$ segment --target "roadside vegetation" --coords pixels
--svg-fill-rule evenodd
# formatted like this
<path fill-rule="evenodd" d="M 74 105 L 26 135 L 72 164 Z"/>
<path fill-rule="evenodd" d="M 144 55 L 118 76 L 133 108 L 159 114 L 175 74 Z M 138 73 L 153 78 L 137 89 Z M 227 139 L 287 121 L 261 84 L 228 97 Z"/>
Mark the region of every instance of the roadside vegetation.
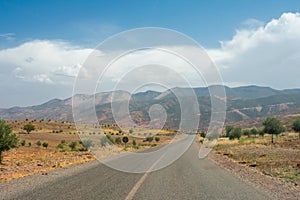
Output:
<path fill-rule="evenodd" d="M 117 148 L 121 151 L 133 151 L 153 147 L 162 144 L 167 143 L 172 140 L 173 135 L 171 130 L 160 130 L 158 135 L 154 136 L 151 134 L 157 130 L 149 130 L 129 128 L 128 130 L 122 130 L 114 124 L 107 124 L 88 126 L 87 124 L 84 128 L 84 131 L 77 131 L 74 124 L 70 122 L 62 122 L 46 119 L 48 120 L 41 119 L 31 120 L 22 120 L 0 121 L 0 153 L 1 157 L 0 170 L 0 182 L 14 178 L 22 177 L 34 173 L 47 171 L 56 168 L 64 167 L 73 164 L 84 162 L 95 159 L 89 151 L 94 148 L 106 148 L 113 144 Z M 123 137 L 128 137 L 128 141 L 125 146 L 123 141 Z"/>
<path fill-rule="evenodd" d="M 291 183 L 295 185 L 300 185 L 300 180 L 299 176 L 300 172 L 300 141 L 299 134 L 300 120 L 297 118 L 283 124 L 280 120 L 273 117 L 268 117 L 263 120 L 261 127 L 244 128 L 232 126 L 230 125 L 226 126 L 224 133 L 218 140 L 217 144 L 214 148 L 217 153 L 223 155 L 240 164 L 255 169 L 268 176 L 275 177 Z"/>

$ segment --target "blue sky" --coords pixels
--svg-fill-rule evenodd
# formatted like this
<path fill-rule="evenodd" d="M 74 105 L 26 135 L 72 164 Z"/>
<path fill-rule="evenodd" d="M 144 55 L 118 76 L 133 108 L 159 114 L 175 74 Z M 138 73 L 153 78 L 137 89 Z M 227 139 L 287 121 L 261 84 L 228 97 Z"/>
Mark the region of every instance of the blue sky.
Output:
<path fill-rule="evenodd" d="M 282 0 L 276 1 L 264 0 L 240 1 L 232 0 L 176 1 L 172 0 L 158 1 L 142 1 L 138 0 L 126 1 L 98 1 L 92 0 L 86 1 L 82 0 L 66 1 L 57 0 L 47 1 L 0 0 L 0 33 L 12 33 L 15 39 L 9 41 L 1 40 L 2 48 L 19 44 L 34 39 L 58 39 L 65 40 L 77 45 L 89 47 L 93 47 L 110 35 L 129 29 L 140 27 L 151 26 L 169 28 L 185 33 L 195 39 L 205 47 L 215 47 L 219 46 L 219 41 L 230 39 L 237 28 L 244 26 L 243 22 L 249 19 L 256 19 L 263 22 L 269 21 L 273 18 L 278 18 L 284 12 L 296 12 L 300 10 L 300 1 L 296 0 Z"/>
<path fill-rule="evenodd" d="M 69 1 L 58 0 L 46 1 L 0 0 L 0 78 L 1 82 L 0 87 L 1 98 L 0 107 L 21 106 L 39 104 L 54 98 L 66 98 L 71 96 L 75 79 L 85 60 L 97 45 L 108 37 L 129 29 L 145 27 L 159 27 L 172 29 L 181 32 L 194 39 L 205 48 L 208 54 L 217 65 L 225 84 L 233 87 L 243 85 L 256 85 L 269 86 L 277 89 L 294 88 L 300 88 L 299 67 L 300 53 L 299 49 L 300 39 L 300 0 L 254 0 L 248 1 L 226 0 L 170 1 L 172 0 L 158 1 L 135 0 L 129 1 L 87 1 L 79 0 Z"/>

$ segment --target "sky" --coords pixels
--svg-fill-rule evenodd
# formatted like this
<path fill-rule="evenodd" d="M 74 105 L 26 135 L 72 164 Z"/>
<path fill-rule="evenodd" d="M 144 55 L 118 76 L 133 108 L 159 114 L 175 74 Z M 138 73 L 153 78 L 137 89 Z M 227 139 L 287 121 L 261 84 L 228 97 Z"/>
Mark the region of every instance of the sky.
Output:
<path fill-rule="evenodd" d="M 277 89 L 294 88 L 300 88 L 299 70 L 300 52 L 299 48 L 300 40 L 300 0 L 268 0 L 262 1 L 254 0 L 244 1 L 226 0 L 222 1 L 214 0 L 192 1 L 99 1 L 63 1 L 59 0 L 45 1 L 32 1 L 0 0 L 0 76 L 1 80 L 0 89 L 1 94 L 0 107 L 23 106 L 39 104 L 54 98 L 66 98 L 72 95 L 75 79 L 85 60 L 97 45 L 112 35 L 131 29 L 146 27 L 159 27 L 171 29 L 178 31 L 192 38 L 204 47 L 211 59 L 216 63 L 225 84 L 230 86 L 251 85 L 260 85 L 272 87 Z"/>

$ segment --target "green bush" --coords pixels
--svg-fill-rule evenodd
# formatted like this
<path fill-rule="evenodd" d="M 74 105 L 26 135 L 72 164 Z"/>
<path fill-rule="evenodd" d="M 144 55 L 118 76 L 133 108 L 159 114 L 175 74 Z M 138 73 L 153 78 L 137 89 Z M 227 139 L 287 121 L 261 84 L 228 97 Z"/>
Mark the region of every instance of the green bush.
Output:
<path fill-rule="evenodd" d="M 20 143 L 22 145 L 20 146 L 25 146 L 26 142 L 24 138 Z"/>
<path fill-rule="evenodd" d="M 155 137 L 155 141 L 158 142 L 160 141 L 160 138 L 159 137 Z"/>
<path fill-rule="evenodd" d="M 2 152 L 10 150 L 12 148 L 16 148 L 18 145 L 19 139 L 16 135 L 12 133 L 12 127 L 5 122 L 6 121 L 0 120 L 0 165 L 2 162 Z"/>
<path fill-rule="evenodd" d="M 73 152 L 74 151 L 75 151 L 77 146 L 77 142 L 74 142 L 74 141 L 70 143 L 69 146 Z"/>
<path fill-rule="evenodd" d="M 42 143 L 41 142 L 39 139 L 36 143 L 37 146 L 40 147 Z"/>
<path fill-rule="evenodd" d="M 137 145 L 136 140 L 134 138 L 132 141 L 132 145 L 135 146 Z"/>
<path fill-rule="evenodd" d="M 48 143 L 47 142 L 43 142 L 42 146 L 47 149 L 48 145 Z"/>
<path fill-rule="evenodd" d="M 153 137 L 149 136 L 147 137 L 146 138 L 147 143 L 148 142 L 152 142 L 153 141 Z"/>
<path fill-rule="evenodd" d="M 57 145 L 57 148 L 60 149 L 64 149 L 64 145 L 61 143 Z"/>
<path fill-rule="evenodd" d="M 203 130 L 200 134 L 201 137 L 205 138 L 206 136 L 206 134 Z"/>

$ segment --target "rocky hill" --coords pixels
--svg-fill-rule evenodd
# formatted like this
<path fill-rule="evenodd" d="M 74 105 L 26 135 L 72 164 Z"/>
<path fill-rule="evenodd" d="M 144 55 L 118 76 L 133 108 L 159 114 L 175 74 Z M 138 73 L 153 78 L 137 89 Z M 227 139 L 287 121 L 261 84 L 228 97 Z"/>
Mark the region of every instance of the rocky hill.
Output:
<path fill-rule="evenodd" d="M 129 109 L 132 120 L 136 123 L 141 124 L 148 124 L 150 119 L 148 112 L 152 105 L 158 104 L 164 107 L 167 114 L 166 127 L 178 128 L 181 117 L 181 112 L 178 100 L 174 94 L 177 91 L 184 95 L 184 98 L 188 99 L 189 90 L 193 90 L 186 88 L 174 88 L 171 90 L 167 90 L 163 92 L 150 91 L 137 93 L 131 95 L 125 91 L 120 91 L 97 93 L 94 99 L 94 95 L 79 94 L 64 100 L 54 99 L 40 105 L 25 107 L 20 107 L 4 108 L 0 109 L 0 118 L 8 120 L 37 119 L 65 121 L 73 121 L 72 108 L 72 101 L 76 101 L 77 105 L 83 104 L 87 102 L 92 103 L 95 101 L 95 109 L 100 123 L 115 123 L 111 111 L 111 102 L 113 99 L 114 105 L 121 105 L 131 97 L 129 103 Z M 227 113 L 226 122 L 231 123 L 246 120 L 264 117 L 270 115 L 300 114 L 300 89 L 280 90 L 276 90 L 268 87 L 250 86 L 244 86 L 233 88 L 225 87 L 227 100 Z M 198 100 L 201 114 L 200 123 L 201 128 L 207 127 L 210 117 L 210 98 L 208 88 L 193 88 Z M 210 86 L 213 87 L 220 87 L 218 86 Z M 119 112 L 123 112 L 121 109 Z"/>

